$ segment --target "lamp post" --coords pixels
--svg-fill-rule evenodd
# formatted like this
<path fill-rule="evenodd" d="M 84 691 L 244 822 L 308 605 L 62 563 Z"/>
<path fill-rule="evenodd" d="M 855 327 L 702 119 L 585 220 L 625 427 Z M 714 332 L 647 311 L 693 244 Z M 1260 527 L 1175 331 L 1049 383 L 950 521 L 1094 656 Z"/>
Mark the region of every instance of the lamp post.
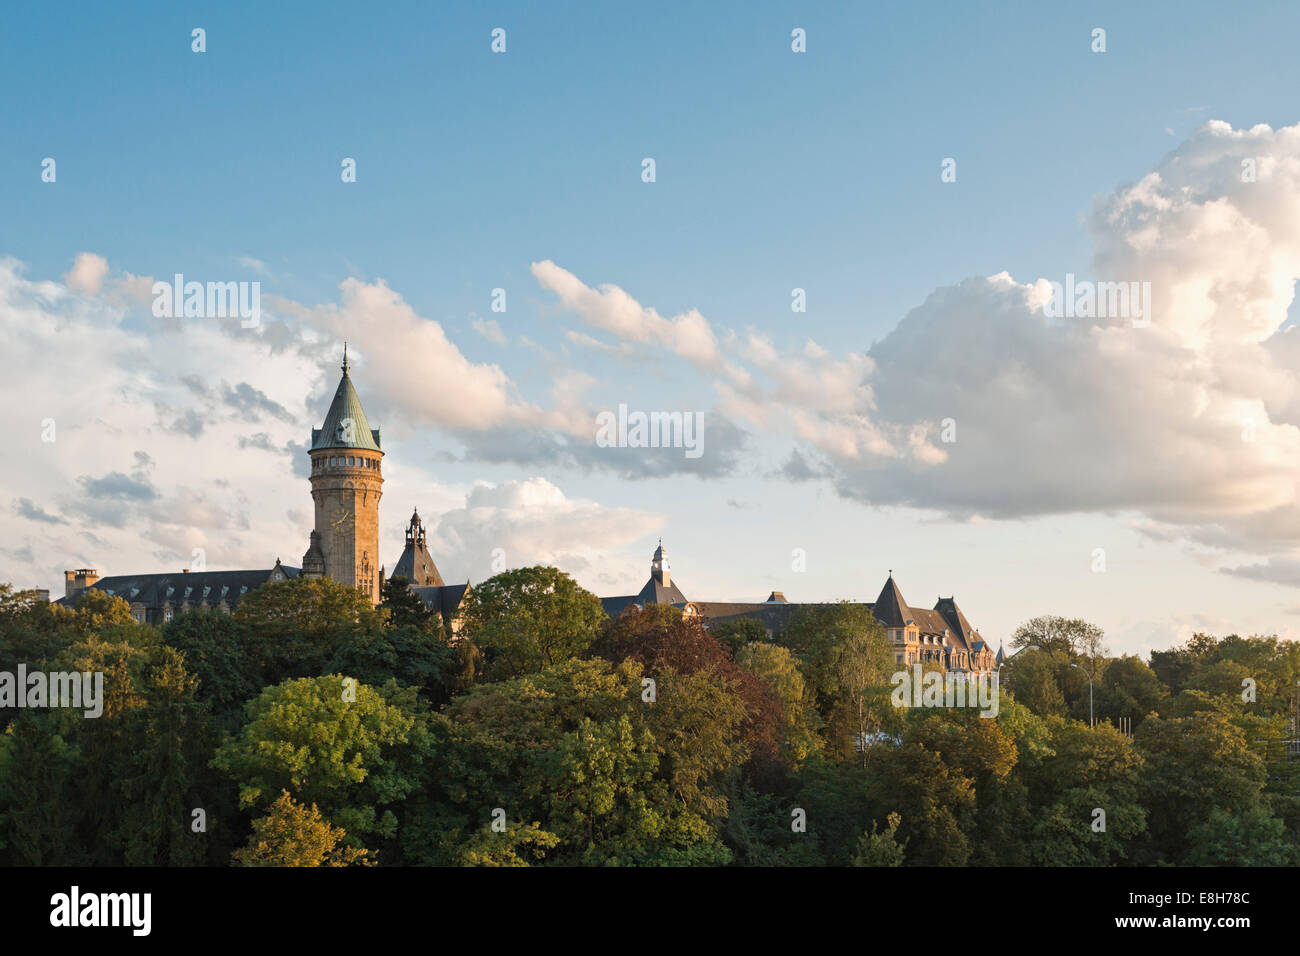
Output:
<path fill-rule="evenodd" d="M 1083 669 L 1088 677 L 1089 685 L 1090 728 L 1094 726 L 1093 707 L 1093 677 L 1091 672 L 1086 668 L 1082 668 L 1076 663 L 1072 663 L 1070 667 L 1075 668 Z"/>

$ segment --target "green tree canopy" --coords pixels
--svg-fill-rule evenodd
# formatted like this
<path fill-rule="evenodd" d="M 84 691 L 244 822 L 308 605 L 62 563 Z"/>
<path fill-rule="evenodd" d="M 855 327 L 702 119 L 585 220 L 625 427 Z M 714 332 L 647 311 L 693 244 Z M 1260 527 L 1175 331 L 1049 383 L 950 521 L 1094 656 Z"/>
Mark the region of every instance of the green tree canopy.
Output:
<path fill-rule="evenodd" d="M 600 600 L 578 585 L 569 575 L 550 567 L 528 567 L 500 573 L 471 589 L 461 604 L 461 638 L 470 640 L 483 652 L 485 677 L 497 680 L 539 671 L 545 667 L 581 655 L 595 640 L 605 616 Z"/>
<path fill-rule="evenodd" d="M 343 827 L 354 846 L 366 837 L 393 838 L 398 827 L 394 806 L 418 788 L 417 771 L 428 732 L 415 713 L 412 698 L 401 696 L 394 684 L 382 691 L 337 674 L 313 678 L 293 679 L 268 688 L 247 705 L 248 720 L 239 734 L 218 748 L 213 763 L 238 782 L 241 807 L 267 808 L 285 789 L 302 802 L 318 805 L 330 823 Z"/>

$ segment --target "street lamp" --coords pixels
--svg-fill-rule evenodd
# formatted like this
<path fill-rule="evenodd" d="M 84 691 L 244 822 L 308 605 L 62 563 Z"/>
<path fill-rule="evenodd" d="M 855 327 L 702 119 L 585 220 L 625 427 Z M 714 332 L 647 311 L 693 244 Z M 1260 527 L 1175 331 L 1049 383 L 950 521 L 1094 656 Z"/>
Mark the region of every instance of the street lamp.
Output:
<path fill-rule="evenodd" d="M 1072 663 L 1070 667 L 1075 668 L 1083 669 L 1088 677 L 1089 683 L 1090 721 L 1090 728 L 1094 726 L 1093 709 L 1093 677 L 1091 672 L 1086 668 L 1080 668 L 1080 664 Z"/>

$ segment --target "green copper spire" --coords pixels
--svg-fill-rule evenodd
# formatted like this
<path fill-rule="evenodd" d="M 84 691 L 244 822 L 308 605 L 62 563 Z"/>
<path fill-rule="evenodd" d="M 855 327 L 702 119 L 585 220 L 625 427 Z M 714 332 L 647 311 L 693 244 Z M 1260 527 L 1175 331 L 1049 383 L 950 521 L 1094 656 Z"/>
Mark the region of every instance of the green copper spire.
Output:
<path fill-rule="evenodd" d="M 351 381 L 345 343 L 341 379 L 322 427 L 312 430 L 311 451 L 332 448 L 353 448 L 380 451 L 380 429 L 371 429 L 355 389 Z"/>

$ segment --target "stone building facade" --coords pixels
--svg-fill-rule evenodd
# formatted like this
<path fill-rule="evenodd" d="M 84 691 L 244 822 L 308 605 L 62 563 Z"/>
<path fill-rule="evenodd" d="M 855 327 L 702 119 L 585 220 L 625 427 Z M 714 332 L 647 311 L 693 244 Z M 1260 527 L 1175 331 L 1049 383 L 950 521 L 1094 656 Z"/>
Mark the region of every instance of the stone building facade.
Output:
<path fill-rule="evenodd" d="M 896 663 L 904 665 L 927 661 L 938 663 L 949 671 L 977 674 L 992 672 L 1000 662 L 986 641 L 971 625 L 952 597 L 937 599 L 934 609 L 913 608 L 904 600 L 891 572 L 876 601 L 864 603 L 881 624 L 893 651 Z M 612 617 L 649 604 L 668 604 L 678 608 L 687 616 L 699 616 L 708 627 L 744 618 L 756 619 L 770 635 L 779 633 L 799 609 L 813 605 L 787 601 L 783 592 L 773 591 L 762 603 L 689 601 L 670 574 L 668 560 L 661 541 L 652 558 L 650 578 L 637 594 L 601 599 L 604 610 Z"/>

